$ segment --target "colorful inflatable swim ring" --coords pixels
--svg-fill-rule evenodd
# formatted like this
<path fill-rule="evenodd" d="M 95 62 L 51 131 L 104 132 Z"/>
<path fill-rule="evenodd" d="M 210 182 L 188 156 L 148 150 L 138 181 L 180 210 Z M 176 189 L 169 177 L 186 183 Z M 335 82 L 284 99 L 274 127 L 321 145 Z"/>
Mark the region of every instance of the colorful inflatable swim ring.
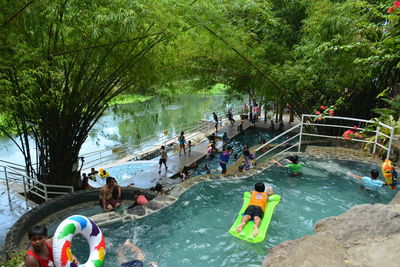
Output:
<path fill-rule="evenodd" d="M 394 168 L 391 161 L 387 159 L 386 159 L 382 165 L 382 173 L 385 179 L 386 184 L 393 190 L 394 190 L 397 184 L 397 173 Z"/>
<path fill-rule="evenodd" d="M 98 175 L 102 178 L 106 178 L 110 176 L 108 172 L 105 171 L 107 170 L 101 169 L 100 168 Z"/>
<path fill-rule="evenodd" d="M 85 237 L 89 244 L 90 252 L 88 259 L 84 264 L 80 264 L 79 266 L 90 267 L 99 267 L 103 266 L 106 251 L 106 247 L 103 234 L 102 233 L 98 226 L 89 219 L 84 216 L 78 215 L 74 215 L 65 219 L 57 228 L 53 238 L 53 255 L 55 266 L 60 267 L 78 267 L 72 256 L 71 243 L 73 237 L 78 234 L 81 234 Z"/>

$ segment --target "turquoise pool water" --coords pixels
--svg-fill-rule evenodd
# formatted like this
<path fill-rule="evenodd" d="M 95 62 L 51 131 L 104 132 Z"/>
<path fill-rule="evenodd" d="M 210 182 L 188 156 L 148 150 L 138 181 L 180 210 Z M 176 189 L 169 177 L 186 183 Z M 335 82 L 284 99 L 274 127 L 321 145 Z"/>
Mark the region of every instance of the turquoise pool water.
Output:
<path fill-rule="evenodd" d="M 230 140 L 229 145 L 232 147 L 233 151 L 232 153 L 237 153 L 240 158 L 243 151 L 243 147 L 245 144 L 251 147 L 255 145 L 260 145 L 262 139 L 268 141 L 276 136 L 281 133 L 276 131 L 270 132 L 263 128 L 248 128 L 243 132 Z M 218 169 L 218 172 L 221 172 L 219 162 L 220 153 L 217 153 L 214 158 L 210 158 L 206 157 L 199 161 L 198 160 L 199 167 L 193 171 L 191 177 L 199 175 L 206 174 L 204 167 L 205 163 L 212 171 Z M 228 166 L 232 164 L 235 160 L 232 155 L 228 163 Z M 277 139 L 274 143 L 280 143 L 284 141 L 284 137 Z M 222 132 L 218 134 L 223 134 Z"/>
<path fill-rule="evenodd" d="M 139 220 L 111 225 L 102 228 L 107 244 L 107 258 L 105 266 L 118 266 L 116 253 L 127 238 L 144 250 L 147 261 L 156 261 L 161 266 L 216 266 L 260 266 L 268 250 L 272 247 L 286 240 L 295 239 L 313 233 L 313 225 L 322 218 L 339 215 L 354 205 L 369 203 L 388 203 L 398 190 L 391 191 L 386 188 L 377 193 L 370 193 L 361 188 L 358 180 L 347 176 L 345 172 L 350 171 L 360 175 L 368 175 L 371 168 L 369 164 L 346 161 L 330 160 L 321 160 L 314 158 L 302 158 L 304 176 L 296 177 L 287 176 L 286 169 L 274 166 L 251 178 L 239 180 L 206 182 L 196 185 L 182 195 L 177 202 L 159 212 Z M 257 244 L 253 244 L 234 238 L 227 232 L 234 220 L 242 204 L 242 196 L 244 191 L 252 190 L 255 182 L 266 182 L 278 193 L 282 196 L 282 200 L 275 211 L 265 241 Z M 74 253 L 81 257 L 87 253 L 83 247 L 88 247 L 77 241 L 74 245 Z"/>
<path fill-rule="evenodd" d="M 106 169 L 110 176 L 115 177 L 118 183 L 124 185 L 124 182 L 130 180 L 128 181 L 134 182 L 135 186 L 141 188 L 148 188 L 153 185 L 147 181 L 139 178 L 141 177 L 135 177 L 138 179 L 133 179 L 135 175 L 148 169 L 154 168 L 158 168 L 157 162 L 153 162 L 145 161 L 147 162 L 139 161 L 130 162 L 115 166 L 107 168 Z M 105 183 L 105 178 L 103 182 Z"/>

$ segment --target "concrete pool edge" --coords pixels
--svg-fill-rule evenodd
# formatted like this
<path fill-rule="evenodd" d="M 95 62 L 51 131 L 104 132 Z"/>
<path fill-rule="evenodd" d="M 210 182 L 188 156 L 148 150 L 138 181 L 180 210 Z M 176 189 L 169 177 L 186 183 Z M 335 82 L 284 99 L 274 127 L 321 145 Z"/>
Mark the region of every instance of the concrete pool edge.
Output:
<path fill-rule="evenodd" d="M 87 203 L 98 203 L 99 189 L 92 190 L 75 192 L 67 195 L 63 195 L 50 200 L 32 209 L 19 218 L 9 230 L 6 236 L 4 250 L 7 252 L 11 252 L 20 249 L 26 249 L 23 245 L 25 240 L 27 241 L 26 233 L 32 226 L 43 223 L 49 222 L 48 218 L 53 218 L 58 217 L 62 219 L 64 211 L 72 206 L 84 205 Z M 141 194 L 145 195 L 149 200 L 153 199 L 157 196 L 154 192 L 147 190 L 131 187 L 124 187 L 122 190 L 122 196 L 123 200 L 133 200 L 134 195 Z M 116 216 L 115 212 L 112 213 Z"/>
<path fill-rule="evenodd" d="M 98 226 L 137 219 L 139 219 L 159 211 L 175 202 L 179 196 L 188 190 L 194 185 L 201 182 L 214 180 L 243 179 L 248 178 L 263 171 L 272 165 L 270 162 L 262 163 L 240 175 L 227 175 L 211 174 L 196 176 L 177 185 L 175 185 L 168 195 L 157 195 L 152 191 L 131 187 L 123 187 L 123 200 L 133 199 L 133 194 L 141 193 L 151 200 L 146 204 L 142 206 L 137 206 L 131 209 L 123 211 L 122 215 L 115 212 L 101 213 L 90 217 Z M 22 245 L 27 233 L 28 229 L 35 225 L 48 222 L 50 218 L 55 217 L 61 212 L 58 210 L 64 211 L 73 206 L 85 203 L 98 201 L 99 188 L 88 191 L 81 191 L 55 198 L 48 201 L 38 206 L 24 214 L 10 229 L 7 233 L 5 245 L 5 251 L 14 251 L 20 249 L 24 249 Z"/>

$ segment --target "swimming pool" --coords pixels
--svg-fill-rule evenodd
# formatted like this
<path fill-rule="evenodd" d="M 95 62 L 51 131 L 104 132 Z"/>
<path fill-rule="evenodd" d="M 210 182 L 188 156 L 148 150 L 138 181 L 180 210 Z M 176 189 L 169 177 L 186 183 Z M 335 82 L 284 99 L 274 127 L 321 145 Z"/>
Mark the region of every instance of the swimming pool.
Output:
<path fill-rule="evenodd" d="M 243 147 L 245 144 L 250 147 L 261 144 L 261 140 L 263 139 L 267 141 L 270 140 L 281 133 L 277 131 L 271 132 L 264 128 L 249 128 L 244 131 L 230 140 L 229 145 L 233 148 L 232 154 L 237 153 L 240 158 L 243 151 Z M 204 170 L 204 166 L 206 163 L 210 170 L 216 170 L 220 171 L 220 167 L 219 163 L 220 153 L 218 153 L 212 158 L 205 157 L 198 162 L 199 167 L 192 172 L 192 177 L 194 176 L 206 174 L 206 171 Z M 284 137 L 282 137 L 272 143 L 280 143 L 284 141 Z M 235 160 L 232 155 L 227 165 L 231 165 Z"/>
<path fill-rule="evenodd" d="M 137 161 L 133 162 L 129 162 L 110 167 L 106 168 L 106 170 L 112 177 L 116 178 L 117 182 L 118 183 L 125 186 L 127 182 L 134 183 L 136 187 L 141 188 L 149 188 L 154 186 L 152 182 L 145 179 L 139 179 L 141 178 L 135 175 L 137 174 L 151 168 L 158 168 L 158 163 L 155 161 Z M 105 184 L 105 179 L 98 178 L 97 180 Z"/>
<path fill-rule="evenodd" d="M 144 250 L 147 261 L 155 261 L 161 266 L 260 266 L 269 248 L 287 240 L 300 238 L 307 234 L 313 234 L 313 225 L 322 218 L 339 215 L 354 205 L 369 203 L 388 203 L 398 190 L 390 191 L 385 188 L 376 194 L 361 189 L 359 181 L 346 175 L 347 170 L 362 175 L 368 175 L 371 167 L 369 164 L 349 161 L 329 160 L 321 161 L 315 158 L 309 157 L 300 160 L 304 163 L 303 176 L 297 177 L 288 176 L 285 169 L 274 166 L 251 178 L 238 180 L 205 182 L 196 185 L 182 195 L 176 203 L 158 212 L 138 220 L 106 226 L 102 228 L 107 244 L 107 258 L 105 266 L 117 266 L 117 259 L 116 252 L 127 238 Z M 257 244 L 251 244 L 233 237 L 227 232 L 234 220 L 242 204 L 243 191 L 252 190 L 256 182 L 265 182 L 272 186 L 275 191 L 281 195 L 282 199 L 273 216 L 265 241 Z M 77 241 L 74 245 L 74 252 L 80 257 L 86 254 L 81 244 Z"/>

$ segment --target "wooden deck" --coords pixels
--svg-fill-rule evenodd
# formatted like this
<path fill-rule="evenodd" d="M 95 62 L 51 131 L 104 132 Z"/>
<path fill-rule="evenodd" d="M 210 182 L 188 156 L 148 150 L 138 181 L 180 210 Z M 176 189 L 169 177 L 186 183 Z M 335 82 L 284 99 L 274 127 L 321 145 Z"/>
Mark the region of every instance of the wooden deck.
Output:
<path fill-rule="evenodd" d="M 166 146 L 173 145 L 175 149 L 171 152 L 168 152 L 168 157 L 167 161 L 168 171 L 166 172 L 163 165 L 161 174 L 157 173 L 159 172 L 158 164 L 159 156 L 149 161 L 154 163 L 154 166 L 136 174 L 133 174 L 131 178 L 120 183 L 123 186 L 134 185 L 133 181 L 139 179 L 143 179 L 146 181 L 155 181 L 167 185 L 180 182 L 180 179 L 170 179 L 177 175 L 182 170 L 184 166 L 189 166 L 198 161 L 207 155 L 207 149 L 210 142 L 205 138 L 207 134 L 198 132 L 190 135 L 185 135 L 186 141 L 192 140 L 194 143 L 190 155 L 188 151 L 180 157 L 177 150 L 178 144 L 177 138 L 168 140 L 165 144 Z M 240 132 L 236 131 L 240 121 L 239 118 L 232 127 L 227 121 L 225 125 L 221 126 L 217 134 L 218 136 L 222 136 L 225 131 L 230 139 L 234 137 Z M 137 157 L 140 154 L 134 154 L 119 160 L 111 165 L 105 165 L 97 167 L 106 169 L 108 167 L 114 166 L 128 162 Z M 227 169 L 229 175 L 235 172 L 240 161 L 240 159 Z M 265 123 L 261 117 L 256 124 L 256 127 L 267 128 L 269 127 L 269 122 Z M 147 153 L 153 153 L 160 148 L 156 146 L 140 153 L 141 156 Z M 250 126 L 249 120 L 243 120 L 243 128 L 246 129 Z M 285 129 L 291 127 L 291 125 L 285 125 Z M 94 184 L 92 185 L 98 187 L 100 184 Z M 222 145 L 222 141 L 216 144 Z M 255 150 L 254 146 L 251 150 Z M 202 141 L 197 141 L 202 138 Z M 193 140 L 192 138 L 197 138 Z"/>

